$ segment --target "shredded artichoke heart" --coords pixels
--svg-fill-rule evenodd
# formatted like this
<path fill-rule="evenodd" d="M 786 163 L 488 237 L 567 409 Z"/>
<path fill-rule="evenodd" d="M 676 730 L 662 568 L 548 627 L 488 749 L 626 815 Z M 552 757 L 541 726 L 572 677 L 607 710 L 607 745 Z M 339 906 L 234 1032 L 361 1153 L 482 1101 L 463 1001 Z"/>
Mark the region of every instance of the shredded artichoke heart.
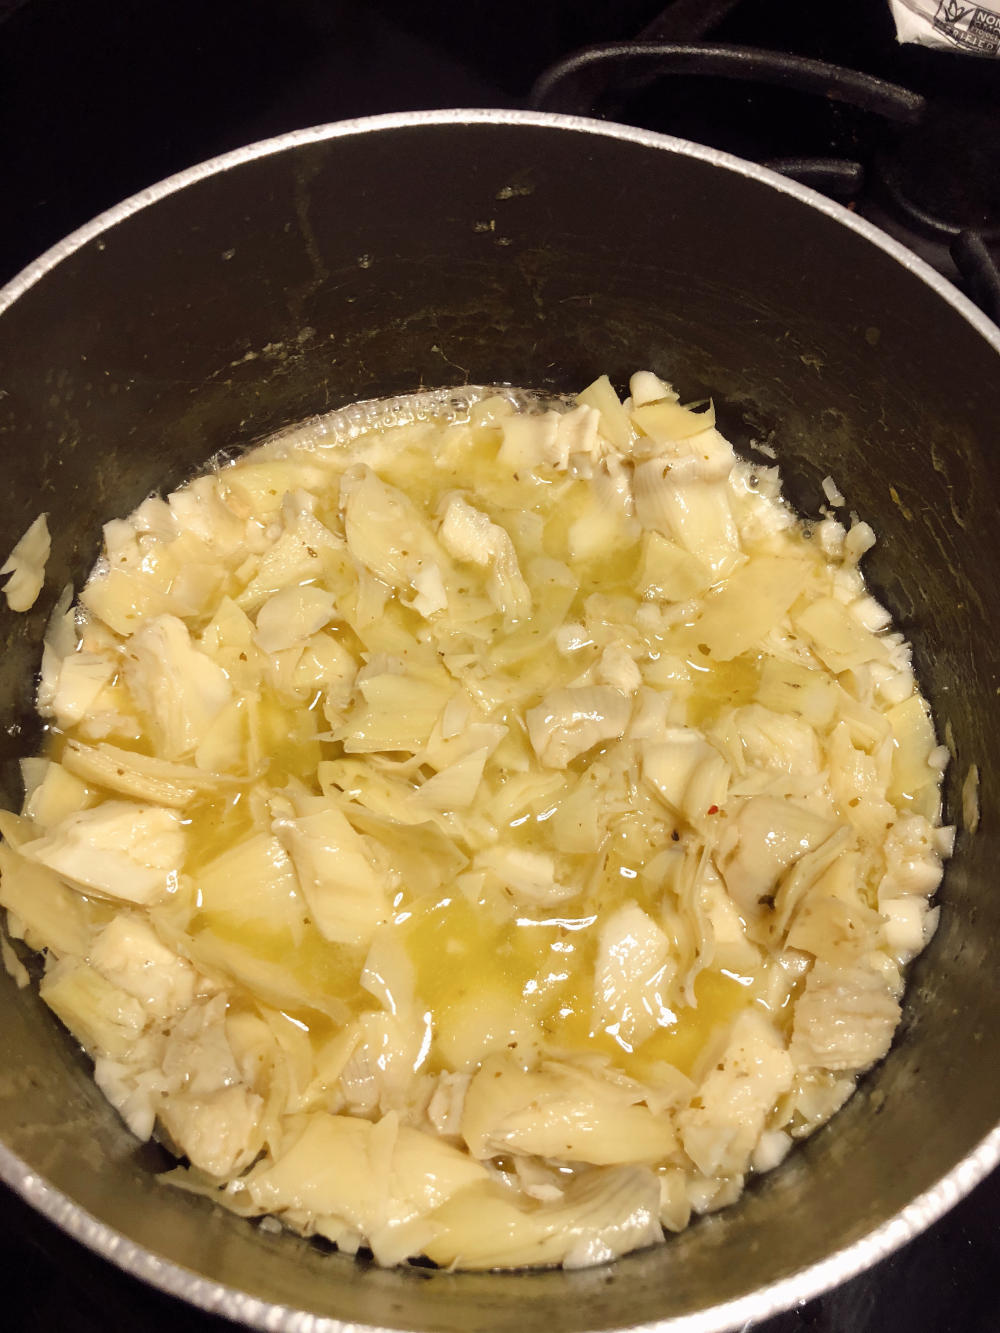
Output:
<path fill-rule="evenodd" d="M 37 702 L 50 734 L 44 754 L 25 760 L 23 814 L 0 813 L 0 902 L 8 911 L 2 961 L 26 985 L 22 946 L 43 954 L 41 995 L 93 1059 L 97 1083 L 136 1136 L 158 1134 L 182 1162 L 165 1178 L 231 1208 L 393 1265 L 418 1257 L 458 1268 L 599 1264 L 684 1227 L 692 1215 L 734 1201 L 750 1173 L 770 1170 L 844 1102 L 860 1073 L 886 1054 L 899 1020 L 904 968 L 931 938 L 951 831 L 941 827 L 942 748 L 913 676 L 908 647 L 866 589 L 856 563 L 875 538 L 866 524 L 801 523 L 779 497 L 777 471 L 739 459 L 716 427 L 714 406 L 685 406 L 663 378 L 640 371 L 624 401 L 603 375 L 570 404 L 502 390 L 468 389 L 352 408 L 279 437 L 105 528 L 105 554 L 73 609 L 68 589 L 49 622 Z M 49 540 L 42 517 L 3 566 L 11 606 L 28 607 L 40 589 Z M 825 499 L 845 502 L 827 477 Z"/>

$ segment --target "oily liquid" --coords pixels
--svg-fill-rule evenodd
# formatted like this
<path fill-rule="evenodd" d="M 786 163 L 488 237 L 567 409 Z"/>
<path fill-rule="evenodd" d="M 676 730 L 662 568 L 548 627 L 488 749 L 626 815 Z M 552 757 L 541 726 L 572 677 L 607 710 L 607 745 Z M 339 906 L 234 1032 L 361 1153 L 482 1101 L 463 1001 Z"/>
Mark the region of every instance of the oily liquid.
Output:
<path fill-rule="evenodd" d="M 594 877 L 591 862 L 604 860 L 597 881 L 559 908 L 500 917 L 484 903 L 471 903 L 456 892 L 403 913 L 399 926 L 415 968 L 417 993 L 431 1015 L 436 1037 L 430 1053 L 430 1068 L 444 1067 L 450 1028 L 468 1035 L 460 1053 L 484 1057 L 495 1050 L 528 1045 L 551 1055 L 589 1051 L 603 1054 L 628 1073 L 640 1078 L 661 1062 L 689 1073 L 714 1030 L 760 996 L 754 979 L 708 970 L 699 974 L 694 987 L 695 1005 L 677 1002 L 673 1020 L 634 1048 L 594 1024 L 592 1010 L 594 965 L 603 918 L 631 898 L 654 917 L 662 889 L 643 880 L 642 868 L 668 836 L 660 812 L 650 815 L 648 800 L 626 831 L 613 835 L 599 857 L 554 857 L 581 886 Z M 638 605 L 635 576 L 640 554 L 638 543 L 621 544 L 610 559 L 583 561 L 571 558 L 572 529 L 591 503 L 588 489 L 579 482 L 554 494 L 540 486 L 535 511 L 545 518 L 544 542 L 546 554 L 570 567 L 580 584 L 562 620 L 579 617 L 591 594 Z M 759 679 L 760 661 L 746 654 L 728 663 L 711 663 L 701 658 L 688 662 L 687 723 L 702 726 L 724 708 L 752 701 Z M 507 844 L 552 854 L 547 828 L 559 795 L 544 797 L 530 817 L 520 817 L 501 834 Z M 495 443 L 485 431 L 460 472 L 464 484 L 480 494 L 496 491 Z M 538 655 L 550 656 L 554 646 L 547 634 Z M 529 672 L 538 665 L 529 651 L 520 665 Z M 423 496 L 433 506 L 433 491 L 428 485 Z"/>
<path fill-rule="evenodd" d="M 642 1079 L 660 1062 L 689 1073 L 713 1031 L 754 1000 L 753 978 L 737 978 L 715 971 L 702 971 L 695 983 L 696 1006 L 679 1006 L 674 1023 L 661 1027 L 634 1049 L 592 1022 L 593 961 L 596 948 L 596 922 L 591 915 L 544 919 L 525 917 L 514 923 L 496 926 L 461 901 L 444 899 L 422 915 L 405 934 L 407 947 L 416 964 L 419 993 L 432 1014 L 437 1034 L 466 1023 L 485 997 L 497 1012 L 483 1026 L 482 1058 L 496 1050 L 524 1045 L 555 1055 L 597 1051 L 627 1073 Z"/>
<path fill-rule="evenodd" d="M 672 1020 L 634 1047 L 594 1024 L 592 1010 L 594 966 L 602 920 L 629 898 L 655 917 L 662 890 L 642 872 L 669 836 L 650 799 L 619 827 L 602 850 L 600 872 L 587 892 L 550 911 L 497 912 L 494 903 L 470 901 L 454 888 L 436 899 L 406 902 L 383 929 L 398 932 L 413 964 L 419 1005 L 430 1014 L 434 1037 L 422 1067 L 432 1073 L 455 1067 L 468 1068 L 495 1051 L 523 1049 L 553 1056 L 596 1052 L 639 1081 L 655 1075 L 656 1065 L 668 1064 L 689 1075 L 716 1028 L 728 1024 L 742 1008 L 760 1000 L 759 978 L 706 969 L 695 979 L 694 1006 L 676 998 Z M 330 944 L 311 926 L 297 943 L 285 932 L 271 932 L 236 916 L 206 910 L 194 922 L 291 969 L 305 988 L 332 988 L 354 1014 L 371 1007 L 371 997 L 359 984 L 365 953 Z M 740 658 L 733 662 L 692 668 L 687 720 L 701 724 L 727 706 L 751 700 L 759 673 L 758 659 Z M 196 880 L 199 867 L 251 830 L 248 818 L 238 805 L 193 822 L 188 870 Z M 275 748 L 268 780 L 279 790 L 292 776 L 306 782 L 315 772 L 314 749 L 328 750 L 321 742 L 297 740 L 274 700 Z M 553 852 L 545 829 L 559 803 L 559 795 L 543 797 L 529 816 L 521 816 L 503 832 L 506 844 L 538 852 Z M 555 859 L 582 884 L 594 879 L 594 857 L 560 854 Z M 314 1029 L 316 1017 L 300 1010 L 296 1016 Z M 575 768 L 582 770 L 595 755 L 587 755 Z M 630 593 L 625 582 L 616 591 Z"/>
<path fill-rule="evenodd" d="M 528 1048 L 541 1057 L 582 1052 L 601 1053 L 624 1071 L 642 1079 L 664 1062 L 688 1074 L 715 1029 L 760 997 L 756 979 L 706 969 L 696 979 L 692 1005 L 677 991 L 660 1027 L 634 1048 L 593 1020 L 594 968 L 602 922 L 612 910 L 632 899 L 655 919 L 665 888 L 646 873 L 647 864 L 670 842 L 673 831 L 665 810 L 645 794 L 596 852 L 576 855 L 560 850 L 551 835 L 552 818 L 571 785 L 600 753 L 600 747 L 571 764 L 563 791 L 545 795 L 498 832 L 506 844 L 553 856 L 561 881 L 579 885 L 579 892 L 553 908 L 523 911 L 448 886 L 431 901 L 398 894 L 392 919 L 380 929 L 398 932 L 412 965 L 418 1002 L 429 1013 L 434 1039 L 422 1058 L 426 1069 L 471 1068 L 494 1051 Z M 202 932 L 282 970 L 295 982 L 285 1008 L 319 1040 L 329 1032 L 328 1007 L 303 1003 L 301 996 L 333 996 L 353 1015 L 375 1006 L 360 982 L 366 951 L 329 943 L 303 911 L 289 925 L 284 880 L 274 879 L 281 912 L 269 915 L 267 905 L 216 899 L 198 886 L 213 864 L 256 835 L 250 799 L 243 793 L 199 805 L 190 814 L 185 878 L 190 901 L 176 905 L 196 943 Z M 538 591 L 531 623 L 497 629 L 491 648 L 499 671 L 531 681 L 538 695 L 575 674 L 559 662 L 553 637 L 560 625 L 582 618 L 589 597 L 596 594 L 627 621 L 642 601 L 634 580 L 641 552 L 637 540 L 625 540 L 602 558 L 573 559 L 573 527 L 594 504 L 587 484 L 560 477 L 534 483 L 532 513 L 544 526 L 543 554 L 571 570 L 576 589 Z M 403 489 L 421 512 L 431 517 L 443 494 L 456 488 L 475 493 L 477 504 L 495 519 L 524 504 L 524 493 L 495 462 L 501 432 L 488 424 L 469 432 L 464 450 L 430 469 L 420 441 L 377 468 L 381 478 Z M 317 763 L 341 755 L 342 747 L 322 738 L 322 710 L 293 705 L 266 688 L 254 702 L 255 745 L 267 764 L 261 777 L 273 791 L 295 781 L 316 792 Z M 751 701 L 758 682 L 760 660 L 750 655 L 715 664 L 693 652 L 674 675 L 674 692 L 686 697 L 688 725 L 705 725 L 724 707 Z M 385 618 L 370 633 L 388 635 L 395 620 L 413 620 L 413 613 L 390 601 Z M 530 753 L 523 738 L 511 738 L 497 753 Z M 598 657 L 597 647 L 581 648 L 580 671 Z M 672 645 L 649 636 L 646 643 L 651 657 Z M 381 646 L 374 637 L 363 645 L 370 651 Z"/>

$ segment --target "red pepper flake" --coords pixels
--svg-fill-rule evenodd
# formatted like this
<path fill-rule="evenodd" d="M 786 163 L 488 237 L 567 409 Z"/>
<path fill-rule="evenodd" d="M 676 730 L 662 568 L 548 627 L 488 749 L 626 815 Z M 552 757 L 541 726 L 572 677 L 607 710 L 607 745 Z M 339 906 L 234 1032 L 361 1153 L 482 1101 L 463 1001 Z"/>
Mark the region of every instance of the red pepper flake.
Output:
<path fill-rule="evenodd" d="M 719 812 L 719 805 L 714 804 L 708 808 L 707 815 L 713 815 Z"/>

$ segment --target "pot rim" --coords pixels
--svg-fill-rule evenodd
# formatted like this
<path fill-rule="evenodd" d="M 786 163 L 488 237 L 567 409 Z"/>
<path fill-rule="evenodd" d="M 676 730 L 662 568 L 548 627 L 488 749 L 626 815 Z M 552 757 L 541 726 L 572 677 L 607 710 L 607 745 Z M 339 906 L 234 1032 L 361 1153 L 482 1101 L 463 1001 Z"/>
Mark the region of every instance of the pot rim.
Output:
<path fill-rule="evenodd" d="M 764 167 L 710 147 L 668 135 L 586 117 L 510 109 L 460 108 L 394 113 L 345 120 L 289 132 L 236 149 L 180 171 L 140 191 L 102 213 L 52 246 L 0 289 L 0 315 L 63 260 L 122 221 L 191 184 L 272 154 L 327 140 L 411 127 L 485 124 L 535 127 L 592 134 L 692 158 L 768 185 L 849 228 L 893 258 L 956 310 L 1000 356 L 1000 328 L 943 276 L 890 235 L 812 189 Z M 870 1268 L 912 1240 L 953 1207 L 1000 1164 L 1000 1123 L 939 1181 L 874 1230 L 818 1262 L 743 1297 L 696 1312 L 635 1326 L 630 1333 L 722 1333 L 764 1320 L 811 1299 Z M 155 1254 L 93 1216 L 0 1143 L 0 1180 L 70 1236 L 136 1278 L 208 1312 L 276 1333 L 399 1333 L 371 1325 L 354 1324 L 267 1301 L 203 1277 Z"/>
<path fill-rule="evenodd" d="M 438 110 L 389 113 L 338 121 L 293 131 L 232 150 L 177 172 L 138 192 L 101 213 L 56 243 L 0 288 L 0 314 L 59 263 L 87 243 L 139 211 L 200 180 L 266 156 L 312 143 L 361 134 L 429 125 L 483 124 L 529 126 L 595 134 L 689 157 L 758 181 L 797 199 L 860 234 L 930 286 L 938 296 L 950 304 L 1000 353 L 1000 328 L 948 280 L 899 241 L 865 219 L 813 189 L 765 167 L 714 148 L 674 136 L 589 117 L 517 109 L 455 108 Z"/>

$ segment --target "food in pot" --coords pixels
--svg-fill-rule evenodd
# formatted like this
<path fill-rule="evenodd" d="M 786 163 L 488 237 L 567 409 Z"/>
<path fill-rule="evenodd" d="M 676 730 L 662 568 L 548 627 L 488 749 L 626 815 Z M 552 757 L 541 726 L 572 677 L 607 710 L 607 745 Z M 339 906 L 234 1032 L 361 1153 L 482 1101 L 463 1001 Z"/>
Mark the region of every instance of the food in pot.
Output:
<path fill-rule="evenodd" d="M 47 515 L 42 513 L 33 521 L 0 567 L 0 577 L 6 576 L 3 591 L 9 608 L 16 612 L 25 612 L 33 606 L 39 595 L 44 581 L 45 568 L 50 552 L 50 536 L 47 525 Z"/>
<path fill-rule="evenodd" d="M 655 374 L 638 373 L 624 403 L 604 376 L 571 403 L 545 405 L 511 391 L 465 390 L 349 409 L 291 432 L 106 526 L 104 557 L 73 608 L 67 595 L 46 640 L 37 705 L 51 727 L 47 753 L 25 762 L 24 814 L 4 815 L 0 891 L 11 933 L 45 955 L 42 996 L 94 1059 L 96 1081 L 138 1137 L 159 1133 L 184 1161 L 167 1180 L 390 1265 L 417 1256 L 464 1268 L 595 1264 L 684 1228 L 692 1215 L 725 1205 L 842 1105 L 863 1070 L 886 1054 L 899 1018 L 903 967 L 929 939 L 950 831 L 939 826 L 943 751 L 913 677 L 908 647 L 864 584 L 857 562 L 875 538 L 864 522 L 799 521 L 780 498 L 777 470 L 737 458 L 706 407 L 686 407 Z"/>

